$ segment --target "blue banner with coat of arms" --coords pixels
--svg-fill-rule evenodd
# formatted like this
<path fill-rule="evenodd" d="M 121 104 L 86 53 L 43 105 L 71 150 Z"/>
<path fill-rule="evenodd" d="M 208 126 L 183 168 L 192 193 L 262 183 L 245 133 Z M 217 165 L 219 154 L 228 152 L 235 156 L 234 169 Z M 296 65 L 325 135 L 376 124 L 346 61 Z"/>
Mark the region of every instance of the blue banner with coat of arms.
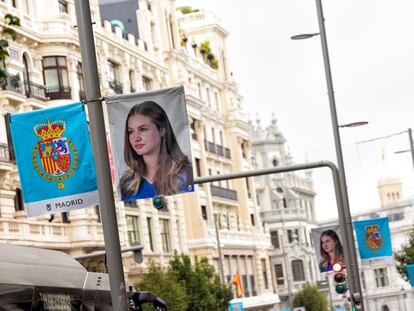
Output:
<path fill-rule="evenodd" d="M 44 214 L 65 212 L 98 204 L 99 203 L 95 169 L 84 107 L 80 102 L 67 105 L 10 115 L 10 126 L 17 164 L 23 195 L 28 217 L 36 216 Z"/>
<path fill-rule="evenodd" d="M 377 259 L 387 257 L 392 257 L 392 251 L 391 236 L 389 227 L 388 218 L 384 217 L 385 218 L 379 218 L 357 221 L 354 222 L 354 228 L 356 233 L 361 260 L 366 260 Z"/>

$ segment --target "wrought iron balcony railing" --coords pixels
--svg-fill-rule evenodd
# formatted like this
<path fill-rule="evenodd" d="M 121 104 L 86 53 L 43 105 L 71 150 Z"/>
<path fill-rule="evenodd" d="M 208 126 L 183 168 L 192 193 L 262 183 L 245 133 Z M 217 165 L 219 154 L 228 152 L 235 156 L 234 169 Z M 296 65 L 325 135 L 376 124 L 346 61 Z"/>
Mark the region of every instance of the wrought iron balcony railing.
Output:
<path fill-rule="evenodd" d="M 25 93 L 27 97 L 40 99 L 41 100 L 48 100 L 48 98 L 46 96 L 46 87 L 43 85 L 38 84 L 31 81 L 25 81 L 24 83 L 25 89 Z"/>
<path fill-rule="evenodd" d="M 22 83 L 18 74 L 14 75 L 8 75 L 8 76 L 5 82 L 1 86 L 3 90 L 6 90 L 11 91 L 17 93 L 23 94 L 23 90 Z"/>
<path fill-rule="evenodd" d="M 52 85 L 54 86 L 46 86 L 45 96 L 50 98 L 50 100 L 65 99 L 71 99 L 71 90 L 70 86 L 56 85 Z"/>
<path fill-rule="evenodd" d="M 234 190 L 229 189 L 217 186 L 211 185 L 211 194 L 214 196 L 218 197 L 237 201 L 237 192 Z"/>
<path fill-rule="evenodd" d="M 207 151 L 215 154 L 226 158 L 231 159 L 231 154 L 230 149 L 205 140 L 205 150 Z"/>

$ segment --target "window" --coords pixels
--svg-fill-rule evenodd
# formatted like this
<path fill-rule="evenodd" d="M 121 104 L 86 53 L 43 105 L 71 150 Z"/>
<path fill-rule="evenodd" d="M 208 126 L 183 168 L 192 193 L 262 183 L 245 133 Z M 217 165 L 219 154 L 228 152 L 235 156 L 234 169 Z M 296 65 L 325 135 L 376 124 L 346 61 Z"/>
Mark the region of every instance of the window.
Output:
<path fill-rule="evenodd" d="M 288 229 L 287 231 L 288 239 L 288 243 L 292 243 L 294 239 L 293 236 L 293 230 Z"/>
<path fill-rule="evenodd" d="M 151 90 L 152 86 L 152 81 L 151 79 L 144 76 L 143 75 L 142 80 L 144 90 L 148 90 L 147 91 Z"/>
<path fill-rule="evenodd" d="M 206 220 L 207 220 L 207 210 L 205 205 L 201 205 L 201 214 L 203 219 Z"/>
<path fill-rule="evenodd" d="M 377 288 L 381 287 L 385 287 L 389 285 L 387 271 L 387 269 L 385 268 L 374 269 L 375 277 L 375 279 Z"/>
<path fill-rule="evenodd" d="M 170 238 L 169 221 L 168 219 L 160 219 L 160 231 L 162 243 L 162 246 L 163 252 L 167 252 L 165 253 L 171 252 Z"/>
<path fill-rule="evenodd" d="M 62 214 L 61 212 L 62 219 L 62 223 L 70 223 L 69 214 L 69 212 L 63 212 Z"/>
<path fill-rule="evenodd" d="M 71 98 L 67 66 L 66 57 L 62 56 L 49 56 L 43 58 L 42 65 L 43 63 L 43 68 L 44 82 L 46 86 L 46 96 L 52 100 L 59 99 L 69 99 Z"/>
<path fill-rule="evenodd" d="M 140 241 L 139 231 L 139 227 L 138 222 L 139 221 L 138 216 L 128 215 L 126 216 L 127 224 L 127 231 L 129 244 L 131 245 L 135 242 Z"/>
<path fill-rule="evenodd" d="M 8 113 L 4 115 L 5 120 L 7 140 L 7 144 L 2 151 L 2 158 L 6 160 L 15 161 L 15 157 L 13 143 L 11 135 L 10 126 L 10 113 Z M 4 153 L 3 155 L 3 151 L 4 149 Z M 8 150 L 8 154 L 7 156 L 7 152 Z"/>
<path fill-rule="evenodd" d="M 284 279 L 283 268 L 281 264 L 278 264 L 274 265 L 274 266 L 276 277 L 277 285 L 284 285 Z"/>
<path fill-rule="evenodd" d="M 199 158 L 195 158 L 195 163 L 196 173 L 197 177 L 200 177 L 201 175 L 201 165 L 200 160 Z"/>
<path fill-rule="evenodd" d="M 220 218 L 219 214 L 214 214 L 214 219 L 215 223 L 219 229 L 222 229 L 221 216 Z"/>
<path fill-rule="evenodd" d="M 124 201 L 124 203 L 125 207 L 136 208 L 138 207 L 137 201 L 135 200 L 128 200 Z"/>
<path fill-rule="evenodd" d="M 151 251 L 154 251 L 153 243 L 152 228 L 152 221 L 150 217 L 147 217 L 147 224 L 148 232 L 150 247 Z"/>
<path fill-rule="evenodd" d="M 202 90 L 201 85 L 202 84 L 198 83 L 198 91 L 199 99 L 202 100 L 203 99 L 202 94 Z"/>
<path fill-rule="evenodd" d="M 101 222 L 100 208 L 99 205 L 95 205 L 95 213 L 97 216 L 97 222 Z"/>
<path fill-rule="evenodd" d="M 364 271 L 361 271 L 361 277 L 362 289 L 366 289 L 366 284 L 365 275 Z"/>
<path fill-rule="evenodd" d="M 66 1 L 62 0 L 58 0 L 59 6 L 59 12 L 62 13 L 68 13 L 68 5 Z"/>
<path fill-rule="evenodd" d="M 16 8 L 17 6 L 16 0 L 12 0 L 11 3 L 12 1 L 12 6 Z"/>
<path fill-rule="evenodd" d="M 80 62 L 78 62 L 77 67 L 77 75 L 79 86 L 79 99 L 81 100 L 85 100 L 86 98 L 85 89 L 85 85 L 83 72 L 82 65 Z"/>
<path fill-rule="evenodd" d="M 242 284 L 244 292 L 244 297 L 249 297 L 250 295 L 248 284 L 248 282 L 247 275 L 242 275 Z"/>
<path fill-rule="evenodd" d="M 250 217 L 252 226 L 255 226 L 255 219 L 254 214 L 250 214 Z"/>
<path fill-rule="evenodd" d="M 270 232 L 271 236 L 271 242 L 274 248 L 279 249 L 280 247 L 279 240 L 278 231 L 272 231 Z"/>
<path fill-rule="evenodd" d="M 302 260 L 293 260 L 291 264 L 293 275 L 293 280 L 296 281 L 305 281 L 304 271 L 303 264 Z"/>
<path fill-rule="evenodd" d="M 21 188 L 16 188 L 15 192 L 16 192 L 14 201 L 15 207 L 15 211 L 23 211 L 24 209 L 24 203 L 23 196 Z"/>
<path fill-rule="evenodd" d="M 217 92 L 214 93 L 215 101 L 216 110 L 219 111 L 219 107 L 218 96 Z"/>
<path fill-rule="evenodd" d="M 265 259 L 261 259 L 262 268 L 262 272 L 264 283 L 265 289 L 268 289 L 268 283 L 267 274 L 266 265 L 266 261 Z"/>
<path fill-rule="evenodd" d="M 133 71 L 131 69 L 129 72 L 129 79 L 130 89 L 130 93 L 134 93 L 136 91 L 135 88 L 135 75 Z"/>
<path fill-rule="evenodd" d="M 122 94 L 123 90 L 122 85 L 120 82 L 120 67 L 118 64 L 111 61 L 108 61 L 108 79 L 109 87 L 117 94 Z"/>

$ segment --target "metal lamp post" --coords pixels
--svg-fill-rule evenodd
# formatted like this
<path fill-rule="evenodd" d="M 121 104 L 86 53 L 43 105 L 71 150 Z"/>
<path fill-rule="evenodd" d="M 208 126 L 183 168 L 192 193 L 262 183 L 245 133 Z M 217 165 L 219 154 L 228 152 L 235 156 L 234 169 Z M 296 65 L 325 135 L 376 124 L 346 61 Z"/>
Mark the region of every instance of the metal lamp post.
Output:
<path fill-rule="evenodd" d="M 350 212 L 346 181 L 343 158 L 339 130 L 332 79 L 329 56 L 325 29 L 323 12 L 321 0 L 316 0 L 319 28 L 320 32 L 307 35 L 297 35 L 290 38 L 296 40 L 309 38 L 319 34 L 321 39 L 326 81 L 327 85 L 332 125 L 339 175 L 340 187 L 342 198 L 343 217 L 345 218 L 344 236 L 345 246 L 347 251 L 345 255 L 345 261 L 347 266 L 347 270 L 349 274 L 348 280 L 352 305 L 359 304 L 361 305 L 361 310 L 364 310 L 362 297 L 361 294 L 361 288 L 357 258 L 353 233 L 352 220 Z"/>

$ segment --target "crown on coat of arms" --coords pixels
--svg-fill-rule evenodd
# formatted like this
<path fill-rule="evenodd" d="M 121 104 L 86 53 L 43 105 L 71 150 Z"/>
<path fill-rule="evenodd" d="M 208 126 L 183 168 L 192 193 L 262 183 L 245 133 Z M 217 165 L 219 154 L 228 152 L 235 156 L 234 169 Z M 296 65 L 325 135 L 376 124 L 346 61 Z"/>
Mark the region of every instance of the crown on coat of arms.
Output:
<path fill-rule="evenodd" d="M 366 227 L 365 228 L 366 230 L 369 234 L 377 232 L 379 228 L 379 225 L 374 224 Z"/>
<path fill-rule="evenodd" d="M 65 129 L 66 125 L 64 121 L 59 120 L 51 123 L 49 118 L 47 118 L 47 124 L 39 124 L 35 126 L 33 128 L 36 135 L 40 137 L 43 140 L 54 138 L 58 138 L 61 137 Z"/>

